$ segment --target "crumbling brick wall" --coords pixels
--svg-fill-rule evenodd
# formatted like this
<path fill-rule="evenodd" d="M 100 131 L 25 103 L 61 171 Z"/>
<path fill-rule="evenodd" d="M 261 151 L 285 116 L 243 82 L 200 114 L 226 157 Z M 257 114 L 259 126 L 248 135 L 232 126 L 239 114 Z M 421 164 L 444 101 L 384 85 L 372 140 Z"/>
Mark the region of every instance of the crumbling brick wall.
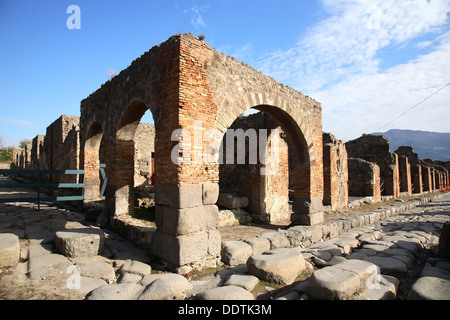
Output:
<path fill-rule="evenodd" d="M 42 169 L 51 170 L 75 170 L 79 169 L 79 164 L 80 142 L 79 133 L 80 129 L 79 125 L 80 117 L 76 116 L 62 115 L 60 117 L 47 127 L 46 134 L 44 140 L 44 153 L 43 157 L 45 161 Z M 51 175 L 51 177 L 47 177 L 52 181 L 59 182 L 77 182 L 79 178 L 75 175 Z"/>
<path fill-rule="evenodd" d="M 407 158 L 410 165 L 411 177 L 411 188 L 412 193 L 419 193 L 419 194 L 423 192 L 422 171 L 422 166 L 419 160 L 418 154 L 414 150 L 411 146 L 400 146 L 395 152 L 400 156 L 404 156 Z"/>
<path fill-rule="evenodd" d="M 363 159 L 367 161 L 376 163 L 380 169 L 380 174 L 384 191 L 383 195 L 392 195 L 395 197 L 399 197 L 399 179 L 398 158 L 397 154 L 390 152 L 389 141 L 383 136 L 363 134 L 360 138 L 349 141 L 345 144 L 346 146 L 349 157 Z"/>
<path fill-rule="evenodd" d="M 427 165 L 434 169 L 433 180 L 433 189 L 436 191 L 440 190 L 440 186 L 444 184 L 448 184 L 446 182 L 447 180 L 448 170 L 443 166 L 436 162 L 431 159 L 423 159 L 423 162 Z"/>
<path fill-rule="evenodd" d="M 21 169 L 20 164 L 21 154 L 23 149 L 20 147 L 14 147 L 12 152 L 13 154 L 13 159 L 11 167 L 11 169 Z"/>
<path fill-rule="evenodd" d="M 323 161 L 324 170 L 323 168 L 324 176 L 324 197 L 323 201 L 324 205 L 330 205 L 332 210 L 339 209 L 346 207 L 348 203 L 348 165 L 347 154 L 344 142 L 341 140 L 337 140 L 331 133 L 323 133 Z"/>
<path fill-rule="evenodd" d="M 362 159 L 354 158 L 348 158 L 348 191 L 350 196 L 365 197 L 373 197 L 373 201 L 381 201 L 380 176 L 380 169 L 378 165 L 372 162 L 366 161 Z"/>
<path fill-rule="evenodd" d="M 38 135 L 32 140 L 31 159 L 31 168 L 36 170 L 41 169 L 41 156 L 42 150 L 44 146 L 44 140 L 45 136 L 43 135 Z"/>

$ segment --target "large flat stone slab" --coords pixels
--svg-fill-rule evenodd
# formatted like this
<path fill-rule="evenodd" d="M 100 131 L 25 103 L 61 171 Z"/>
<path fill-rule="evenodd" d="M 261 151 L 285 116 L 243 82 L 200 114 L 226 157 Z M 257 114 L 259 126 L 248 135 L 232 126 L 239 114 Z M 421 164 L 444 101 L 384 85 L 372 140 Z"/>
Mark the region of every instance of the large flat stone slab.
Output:
<path fill-rule="evenodd" d="M 374 255 L 376 256 L 372 256 L 365 258 L 364 259 L 364 260 L 370 262 L 379 266 L 381 270 L 382 273 L 401 272 L 406 272 L 408 271 L 407 264 L 404 262 L 398 259 L 392 257 L 378 256 Z"/>
<path fill-rule="evenodd" d="M 77 267 L 79 267 L 81 276 L 89 277 L 93 278 L 102 279 L 108 281 L 113 281 L 115 278 L 115 273 L 113 268 L 111 264 L 105 262 L 97 261 L 93 261 L 91 262 L 87 262 L 77 263 Z"/>
<path fill-rule="evenodd" d="M 86 298 L 88 300 L 128 300 L 135 299 L 141 294 L 144 289 L 144 287 L 138 284 L 132 283 L 125 283 L 121 284 L 116 284 L 106 285 L 99 287 L 91 292 Z"/>
<path fill-rule="evenodd" d="M 218 287 L 211 289 L 205 291 L 197 295 L 196 298 L 200 300 L 254 300 L 253 294 L 241 287 L 230 285 Z"/>
<path fill-rule="evenodd" d="M 424 276 L 426 277 L 421 277 L 415 282 L 410 291 L 408 297 L 409 300 L 450 300 L 450 280 L 434 277 Z"/>
<path fill-rule="evenodd" d="M 139 275 L 143 277 L 149 275 L 151 272 L 151 266 L 145 263 L 138 261 L 126 261 L 121 267 L 119 271 L 121 273 L 128 273 L 135 274 Z"/>
<path fill-rule="evenodd" d="M 256 285 L 258 284 L 259 280 L 258 278 L 252 275 L 244 274 L 233 274 L 226 280 L 225 285 L 231 285 L 243 287 L 245 289 L 249 291 L 253 290 Z"/>
<path fill-rule="evenodd" d="M 357 300 L 393 300 L 396 298 L 399 282 L 395 277 L 383 275 L 379 275 L 375 280 L 376 281 L 370 283 L 370 286 L 368 286 L 359 294 L 354 298 Z"/>
<path fill-rule="evenodd" d="M 151 275 L 147 275 L 141 280 L 140 284 L 146 286 L 142 293 L 138 297 L 139 300 L 164 300 L 183 299 L 186 297 L 186 293 L 193 288 L 192 284 L 184 277 L 178 274 L 155 274 Z"/>
<path fill-rule="evenodd" d="M 223 262 L 229 265 L 234 265 L 245 264 L 250 256 L 252 255 L 253 251 L 252 247 L 249 244 L 242 241 L 238 241 L 230 240 L 231 241 L 226 241 L 222 243 L 221 257 Z"/>
<path fill-rule="evenodd" d="M 91 228 L 81 228 L 77 229 L 72 229 L 64 231 L 59 231 L 55 233 L 55 245 L 58 251 L 65 256 L 75 258 L 75 257 L 92 256 L 100 254 L 104 247 L 105 238 L 102 230 Z"/>
<path fill-rule="evenodd" d="M 29 258 L 28 267 L 30 272 L 31 271 L 41 269 L 47 269 L 60 264 L 68 263 L 69 261 L 65 256 L 58 254 L 46 254 L 44 255 L 34 256 Z"/>
<path fill-rule="evenodd" d="M 316 298 L 323 299 L 345 299 L 353 295 L 361 287 L 361 281 L 359 276 L 354 272 L 336 268 L 336 266 L 330 266 L 315 271 L 310 278 L 306 286 L 306 290 L 308 294 Z"/>
<path fill-rule="evenodd" d="M 0 267 L 8 267 L 15 266 L 19 262 L 20 254 L 20 247 L 19 238 L 14 234 L 9 233 L 0 234 Z"/>
<path fill-rule="evenodd" d="M 248 273 L 252 274 L 261 279 L 273 282 L 282 283 L 288 285 L 294 282 L 297 277 L 305 268 L 305 264 L 304 259 L 300 251 L 296 249 L 280 248 L 278 249 L 274 249 L 261 255 L 254 255 L 249 258 L 247 262 Z"/>

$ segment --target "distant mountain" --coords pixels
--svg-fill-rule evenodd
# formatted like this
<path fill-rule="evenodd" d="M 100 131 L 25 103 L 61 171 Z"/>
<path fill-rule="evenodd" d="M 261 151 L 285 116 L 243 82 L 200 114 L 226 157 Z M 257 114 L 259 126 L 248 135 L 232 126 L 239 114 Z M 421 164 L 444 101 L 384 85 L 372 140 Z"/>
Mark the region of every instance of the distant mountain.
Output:
<path fill-rule="evenodd" d="M 384 133 L 377 132 L 371 134 L 382 135 L 388 139 L 390 143 L 390 148 L 393 153 L 398 147 L 403 145 L 408 146 L 412 146 L 418 154 L 420 159 L 430 158 L 434 160 L 446 161 L 450 161 L 450 133 L 441 133 L 424 131 L 392 129 Z"/>

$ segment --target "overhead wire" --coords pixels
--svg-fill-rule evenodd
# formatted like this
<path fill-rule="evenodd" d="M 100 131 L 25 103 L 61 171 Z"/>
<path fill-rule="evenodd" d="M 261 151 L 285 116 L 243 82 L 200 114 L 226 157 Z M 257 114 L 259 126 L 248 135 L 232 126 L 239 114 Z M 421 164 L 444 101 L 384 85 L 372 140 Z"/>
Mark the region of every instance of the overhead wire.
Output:
<path fill-rule="evenodd" d="M 448 83 L 424 99 L 418 103 L 401 114 L 392 120 L 382 126 L 373 132 L 378 132 L 379 130 L 393 122 L 401 117 L 407 113 L 420 105 L 424 102 L 429 99 L 436 94 L 441 91 L 446 87 L 450 85 L 450 83 Z"/>

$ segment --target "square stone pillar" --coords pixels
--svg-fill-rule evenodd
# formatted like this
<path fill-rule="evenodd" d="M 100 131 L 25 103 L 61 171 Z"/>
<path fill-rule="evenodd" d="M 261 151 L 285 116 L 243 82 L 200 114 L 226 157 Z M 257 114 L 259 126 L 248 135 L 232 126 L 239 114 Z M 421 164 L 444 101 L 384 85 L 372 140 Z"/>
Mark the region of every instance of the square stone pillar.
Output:
<path fill-rule="evenodd" d="M 219 193 L 219 186 L 215 183 L 204 183 L 186 184 L 160 184 L 155 186 L 156 210 L 156 222 L 157 228 L 153 240 L 153 253 L 157 255 L 172 265 L 176 267 L 192 264 L 202 265 L 215 264 L 219 259 L 221 247 L 221 238 L 218 229 L 219 217 L 218 208 L 215 204 Z"/>

